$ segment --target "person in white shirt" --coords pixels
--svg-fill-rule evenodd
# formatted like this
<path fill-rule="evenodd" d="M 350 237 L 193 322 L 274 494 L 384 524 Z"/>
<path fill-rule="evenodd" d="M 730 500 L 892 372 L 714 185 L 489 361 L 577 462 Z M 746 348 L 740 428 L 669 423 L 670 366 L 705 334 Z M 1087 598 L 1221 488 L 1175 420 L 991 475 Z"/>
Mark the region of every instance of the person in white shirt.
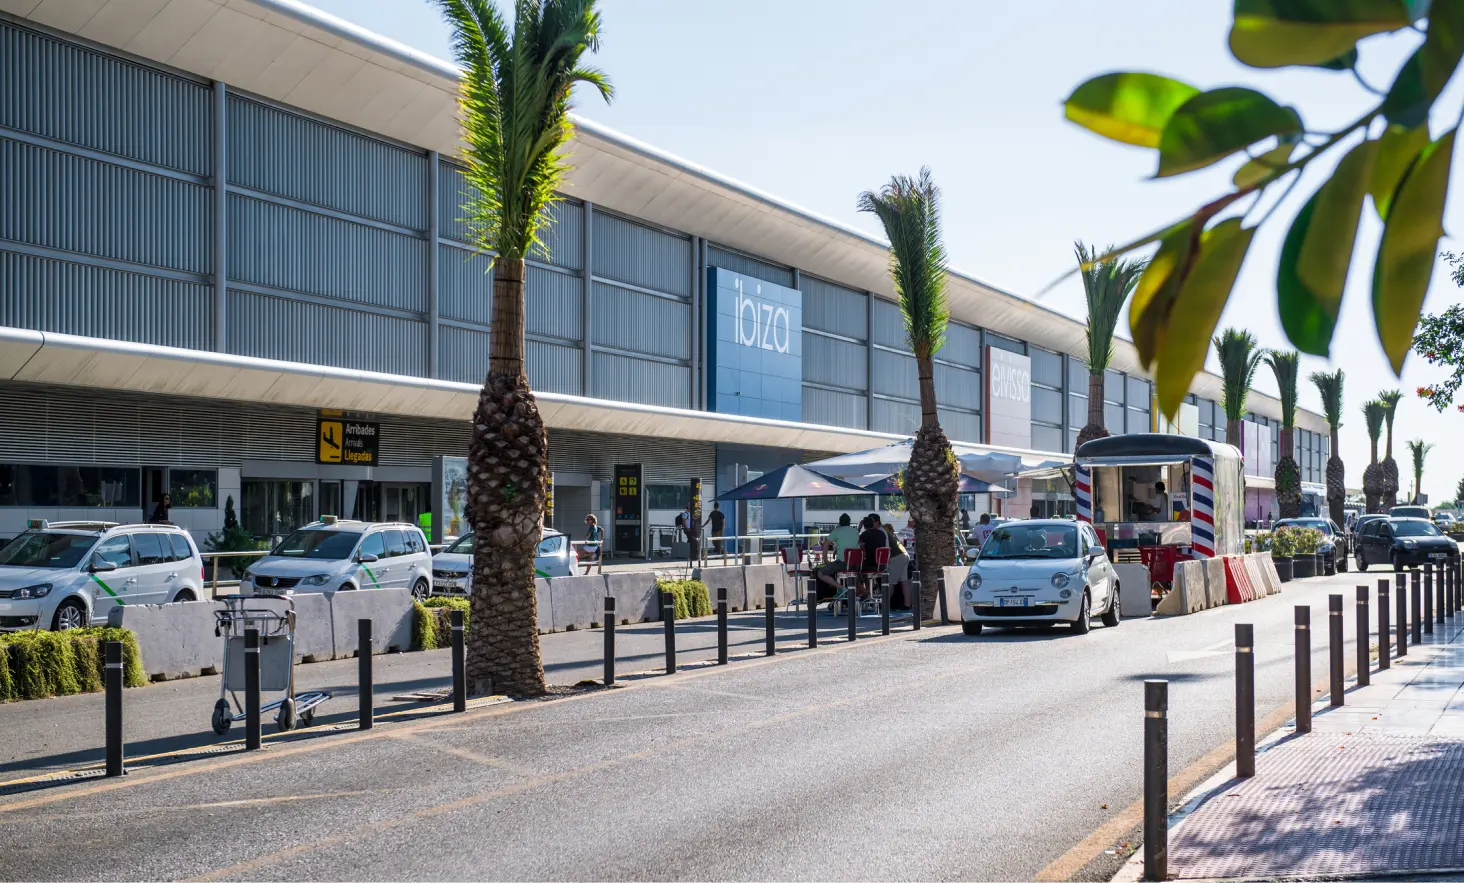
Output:
<path fill-rule="evenodd" d="M 971 530 L 971 544 L 979 549 L 985 542 L 992 532 L 993 528 L 990 522 L 990 517 L 989 513 L 983 513 L 980 517 L 979 521 Z"/>

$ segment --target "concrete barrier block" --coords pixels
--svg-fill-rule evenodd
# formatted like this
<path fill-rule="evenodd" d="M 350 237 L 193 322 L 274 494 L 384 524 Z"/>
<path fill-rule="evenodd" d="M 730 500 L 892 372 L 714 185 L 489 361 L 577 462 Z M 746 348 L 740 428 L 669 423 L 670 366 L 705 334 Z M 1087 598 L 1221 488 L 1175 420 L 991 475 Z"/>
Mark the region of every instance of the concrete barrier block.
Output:
<path fill-rule="evenodd" d="M 1228 601 L 1227 587 L 1224 560 L 1222 556 L 1204 559 L 1205 578 L 1207 593 L 1207 601 L 1206 608 L 1212 608 L 1226 605 Z"/>
<path fill-rule="evenodd" d="M 1152 615 L 1150 575 L 1148 568 L 1141 564 L 1126 563 L 1114 565 L 1118 578 L 1120 589 L 1120 612 L 1122 617 L 1146 617 Z"/>
<path fill-rule="evenodd" d="M 606 577 L 599 575 L 550 578 L 546 581 L 549 585 L 552 631 L 566 631 L 572 626 L 576 629 L 588 629 L 592 622 L 601 622 L 604 618 L 604 599 L 606 595 Z M 617 600 L 617 614 L 619 605 Z"/>
<path fill-rule="evenodd" d="M 748 609 L 746 570 L 743 566 L 710 566 L 699 569 L 696 576 L 708 586 L 709 598 L 715 608 L 718 588 L 726 588 L 728 601 L 729 611 Z"/>
<path fill-rule="evenodd" d="M 1267 591 L 1268 595 L 1277 594 L 1282 591 L 1282 584 L 1276 571 L 1273 559 L 1269 552 L 1255 553 L 1256 563 Z"/>
<path fill-rule="evenodd" d="M 744 580 L 748 597 L 748 606 L 752 608 L 761 608 L 764 602 L 766 584 L 770 583 L 774 584 L 775 602 L 779 607 L 786 606 L 792 597 L 789 591 L 789 581 L 781 565 L 770 564 L 768 565 L 755 565 L 744 567 Z"/>
<path fill-rule="evenodd" d="M 289 596 L 294 605 L 296 617 L 294 655 L 296 660 L 325 661 L 335 658 L 337 645 L 336 631 L 332 614 L 332 596 L 338 594 L 346 595 L 369 591 L 376 592 L 386 590 L 356 590 L 351 592 L 315 593 L 300 593 Z M 264 597 L 249 603 L 283 610 L 287 607 L 283 602 L 274 602 Z M 353 624 L 349 640 L 354 651 L 355 633 Z"/>
<path fill-rule="evenodd" d="M 655 574 L 646 572 L 624 572 L 605 575 L 606 591 L 616 599 L 617 615 L 623 620 L 628 620 L 633 623 L 660 621 L 660 607 Z"/>
<path fill-rule="evenodd" d="M 1255 594 L 1256 598 L 1266 597 L 1271 593 L 1266 583 L 1257 553 L 1242 555 L 1242 564 Z"/>
<path fill-rule="evenodd" d="M 1161 601 L 1154 611 L 1154 615 L 1163 616 L 1187 615 L 1205 609 L 1209 605 L 1205 566 L 1206 562 L 1199 560 L 1179 561 L 1175 567 L 1172 589 Z"/>
<path fill-rule="evenodd" d="M 220 602 L 199 601 L 164 605 L 132 605 L 113 608 L 109 615 L 108 625 L 130 629 L 136 635 L 145 672 L 150 678 L 167 679 L 198 676 L 206 669 L 218 671 L 222 668 L 223 640 L 215 635 L 215 612 L 225 606 Z"/>
<path fill-rule="evenodd" d="M 334 654 L 336 658 L 348 658 L 357 654 L 358 624 L 359 619 L 370 619 L 372 623 L 372 653 L 379 654 L 393 651 L 404 652 L 411 648 L 413 606 L 411 594 L 406 588 L 338 592 L 331 598 L 330 609 L 335 639 Z"/>

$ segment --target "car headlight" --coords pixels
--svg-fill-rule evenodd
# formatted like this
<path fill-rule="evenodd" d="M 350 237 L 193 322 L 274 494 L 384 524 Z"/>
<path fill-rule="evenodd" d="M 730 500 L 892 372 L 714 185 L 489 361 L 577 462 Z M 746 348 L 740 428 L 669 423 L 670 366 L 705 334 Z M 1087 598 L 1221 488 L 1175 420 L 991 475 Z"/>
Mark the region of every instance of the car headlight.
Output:
<path fill-rule="evenodd" d="M 312 586 L 324 586 L 329 580 L 329 574 L 317 574 L 303 578 L 300 582 L 301 585 Z"/>
<path fill-rule="evenodd" d="M 1412 548 L 1412 547 L 1416 546 L 1416 540 L 1409 538 L 1404 538 L 1402 541 L 1404 546 Z"/>
<path fill-rule="evenodd" d="M 976 592 L 968 588 L 964 593 L 964 597 L 966 601 L 970 602 L 974 602 L 976 599 Z"/>
<path fill-rule="evenodd" d="M 972 590 L 978 590 L 982 584 L 982 578 L 980 574 L 973 571 L 967 577 L 965 581 L 965 588 Z"/>
<path fill-rule="evenodd" d="M 11 597 L 16 600 L 21 600 L 39 598 L 46 596 L 52 590 L 52 584 L 48 583 L 43 583 L 17 589 L 12 592 Z"/>
<path fill-rule="evenodd" d="M 1066 600 L 1070 599 L 1072 595 L 1072 591 L 1069 589 L 1062 589 L 1059 594 L 1059 595 L 1062 600 Z"/>
<path fill-rule="evenodd" d="M 1061 589 L 1067 586 L 1070 580 L 1069 575 L 1065 572 L 1057 572 L 1051 578 L 1051 582 L 1053 587 Z"/>

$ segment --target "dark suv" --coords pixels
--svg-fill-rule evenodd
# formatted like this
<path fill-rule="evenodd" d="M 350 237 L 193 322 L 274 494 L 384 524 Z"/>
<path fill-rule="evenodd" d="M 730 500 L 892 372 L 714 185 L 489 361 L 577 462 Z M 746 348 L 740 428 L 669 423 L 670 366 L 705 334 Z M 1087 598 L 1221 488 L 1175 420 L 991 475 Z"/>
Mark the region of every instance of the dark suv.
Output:
<path fill-rule="evenodd" d="M 1356 537 L 1355 559 L 1359 570 L 1365 570 L 1371 564 L 1389 564 L 1396 571 L 1430 562 L 1442 564 L 1452 560 L 1458 553 L 1458 548 L 1454 541 L 1445 536 L 1428 520 L 1417 518 L 1385 518 L 1370 521 L 1362 525 Z"/>

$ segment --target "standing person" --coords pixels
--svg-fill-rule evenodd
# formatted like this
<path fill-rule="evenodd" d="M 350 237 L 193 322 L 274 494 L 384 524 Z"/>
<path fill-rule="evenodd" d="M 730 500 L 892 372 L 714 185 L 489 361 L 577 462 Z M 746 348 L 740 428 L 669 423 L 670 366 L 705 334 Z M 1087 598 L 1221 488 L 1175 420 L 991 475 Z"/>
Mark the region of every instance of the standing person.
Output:
<path fill-rule="evenodd" d="M 909 557 L 892 524 L 884 523 L 884 528 L 891 553 L 887 568 L 889 585 L 891 594 L 890 604 L 892 610 L 907 611 L 911 609 L 910 599 L 907 593 L 907 586 L 909 570 Z"/>
<path fill-rule="evenodd" d="M 712 511 L 707 518 L 705 524 L 710 526 L 710 534 L 712 538 L 715 554 L 723 554 L 723 539 L 726 515 L 720 509 L 720 502 L 714 502 Z"/>
<path fill-rule="evenodd" d="M 962 531 L 969 531 L 971 527 L 969 510 L 962 508 L 960 511 L 960 527 Z"/>
<path fill-rule="evenodd" d="M 170 495 L 165 493 L 157 504 L 148 522 L 154 524 L 170 524 L 170 516 L 171 502 Z"/>
<path fill-rule="evenodd" d="M 824 549 L 833 555 L 829 561 L 820 567 L 817 572 L 820 600 L 835 595 L 839 588 L 837 576 L 844 566 L 844 551 L 859 545 L 859 533 L 852 525 L 852 520 L 849 514 L 843 512 L 840 516 L 838 526 L 833 529 L 823 543 Z"/>
<path fill-rule="evenodd" d="M 983 513 L 980 517 L 979 523 L 973 528 L 971 533 L 972 545 L 980 548 L 992 532 L 992 527 L 989 513 Z"/>
<path fill-rule="evenodd" d="M 587 525 L 586 544 L 582 547 L 583 551 L 581 560 L 584 565 L 584 575 L 589 575 L 592 566 L 600 563 L 603 549 L 604 530 L 597 524 L 597 518 L 593 513 L 585 516 L 585 524 Z"/>

